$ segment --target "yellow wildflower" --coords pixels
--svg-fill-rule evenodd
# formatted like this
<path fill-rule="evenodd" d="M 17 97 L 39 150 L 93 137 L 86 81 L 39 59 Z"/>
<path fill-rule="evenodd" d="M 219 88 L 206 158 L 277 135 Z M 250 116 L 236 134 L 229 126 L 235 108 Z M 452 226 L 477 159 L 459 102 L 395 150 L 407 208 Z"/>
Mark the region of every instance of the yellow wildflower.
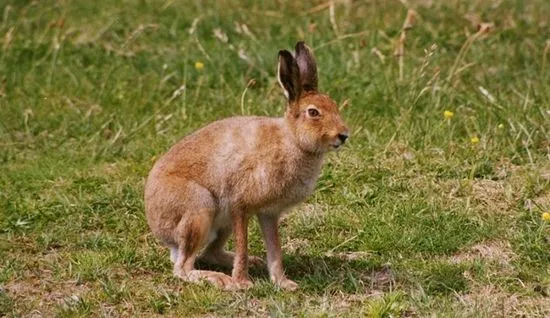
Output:
<path fill-rule="evenodd" d="M 443 114 L 445 119 L 449 120 L 454 116 L 454 112 L 447 110 L 445 110 Z"/>
<path fill-rule="evenodd" d="M 550 213 L 548 212 L 543 212 L 541 216 L 542 220 L 546 221 L 550 221 Z"/>
<path fill-rule="evenodd" d="M 504 123 L 503 125 L 502 123 L 498 125 L 499 130 L 500 129 L 503 129 L 504 127 Z"/>
<path fill-rule="evenodd" d="M 204 63 L 203 63 L 199 61 L 198 61 L 196 62 L 195 63 L 195 69 L 199 71 L 203 69 L 204 67 Z"/>
<path fill-rule="evenodd" d="M 470 140 L 472 144 L 478 144 L 480 141 L 480 139 L 476 136 L 472 136 Z"/>

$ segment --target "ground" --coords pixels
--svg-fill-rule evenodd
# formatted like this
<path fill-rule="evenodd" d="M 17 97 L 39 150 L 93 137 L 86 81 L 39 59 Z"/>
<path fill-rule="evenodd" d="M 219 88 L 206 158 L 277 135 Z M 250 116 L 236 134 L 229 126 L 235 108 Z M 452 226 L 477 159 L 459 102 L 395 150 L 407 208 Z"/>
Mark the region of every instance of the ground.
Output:
<path fill-rule="evenodd" d="M 0 316 L 125 316 L 129 317 L 174 316 L 442 316 L 474 317 L 550 316 L 550 223 L 541 216 L 550 209 L 550 4 L 547 0 L 461 1 L 208 1 L 42 1 L 4 0 L 0 8 Z M 275 78 L 278 49 L 291 48 L 299 40 L 304 40 L 313 48 L 319 64 L 320 88 L 338 101 L 352 134 L 343 150 L 329 155 L 314 195 L 283 218 L 282 231 L 287 275 L 301 286 L 297 292 L 280 291 L 270 283 L 264 268 L 250 271 L 255 287 L 247 291 L 225 292 L 211 286 L 187 284 L 173 277 L 168 252 L 149 232 L 143 212 L 143 182 L 155 159 L 184 135 L 216 119 L 243 114 L 281 116 L 285 101 Z M 256 223 L 251 224 L 250 249 L 254 255 L 266 255 Z"/>

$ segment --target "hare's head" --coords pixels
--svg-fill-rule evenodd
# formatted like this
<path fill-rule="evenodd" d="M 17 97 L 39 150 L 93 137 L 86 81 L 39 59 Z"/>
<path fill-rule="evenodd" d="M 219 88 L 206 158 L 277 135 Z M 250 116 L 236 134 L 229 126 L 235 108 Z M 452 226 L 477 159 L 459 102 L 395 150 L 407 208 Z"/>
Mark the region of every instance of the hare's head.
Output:
<path fill-rule="evenodd" d="M 322 153 L 337 149 L 348 139 L 348 129 L 343 120 L 336 104 L 330 97 L 318 91 L 317 68 L 313 54 L 303 42 L 297 42 L 295 49 L 295 56 L 287 50 L 281 50 L 279 53 L 278 80 L 288 100 L 288 104 L 285 114 L 285 118 L 299 147 L 307 152 Z"/>

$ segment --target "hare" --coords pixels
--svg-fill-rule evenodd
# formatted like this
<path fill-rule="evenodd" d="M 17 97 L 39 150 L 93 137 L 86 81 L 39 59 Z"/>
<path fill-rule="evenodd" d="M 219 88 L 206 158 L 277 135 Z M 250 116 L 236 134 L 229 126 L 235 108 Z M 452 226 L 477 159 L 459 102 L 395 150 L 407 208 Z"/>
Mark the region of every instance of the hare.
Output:
<path fill-rule="evenodd" d="M 247 245 L 247 230 L 249 218 L 255 214 L 258 218 L 267 252 L 267 263 L 270 279 L 281 288 L 293 290 L 298 287 L 296 283 L 286 277 L 283 269 L 281 246 L 278 230 L 278 222 L 281 214 L 302 201 L 313 192 L 326 153 L 339 148 L 348 139 L 348 129 L 340 115 L 338 107 L 330 97 L 318 91 L 317 68 L 313 54 L 303 42 L 297 42 L 294 55 L 286 50 L 279 51 L 278 80 L 287 99 L 286 111 L 283 118 L 255 117 L 232 117 L 214 122 L 183 138 L 156 162 L 148 177 L 145 188 L 145 207 L 148 223 L 154 235 L 171 250 L 171 259 L 174 264 L 174 275 L 186 281 L 194 282 L 205 280 L 225 289 L 241 289 L 251 287 L 252 283 L 248 277 L 248 264 L 262 261 L 256 257 L 248 258 Z M 233 268 L 231 276 L 219 272 L 195 269 L 194 264 L 197 257 L 205 262 Z M 236 253 L 225 251 L 224 246 L 233 231 Z"/>

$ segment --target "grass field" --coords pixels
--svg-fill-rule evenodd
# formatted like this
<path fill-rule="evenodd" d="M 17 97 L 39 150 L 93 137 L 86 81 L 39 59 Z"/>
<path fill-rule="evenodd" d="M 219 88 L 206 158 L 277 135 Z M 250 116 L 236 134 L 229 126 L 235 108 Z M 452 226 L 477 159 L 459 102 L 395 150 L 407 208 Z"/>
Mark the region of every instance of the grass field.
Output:
<path fill-rule="evenodd" d="M 477 317 L 550 315 L 550 223 L 542 215 L 550 209 L 550 3 L 546 0 L 458 1 L 251 1 L 42 1 L 2 0 L 0 10 L 0 316 L 118 317 L 187 316 L 366 316 L 379 317 L 440 316 Z M 301 288 L 295 292 L 280 291 L 270 283 L 265 270 L 250 271 L 255 287 L 247 291 L 226 292 L 207 285 L 189 285 L 173 277 L 169 254 L 149 233 L 143 211 L 143 182 L 155 159 L 184 135 L 216 119 L 243 114 L 280 116 L 285 102 L 275 78 L 278 49 L 290 48 L 302 38 L 314 49 L 320 69 L 320 87 L 341 104 L 352 135 L 345 149 L 329 155 L 314 195 L 284 218 L 282 225 L 286 272 Z M 402 58 L 394 56 L 409 7 L 417 12 L 413 28 L 406 31 Z M 250 249 L 254 255 L 265 255 L 257 224 L 252 223 Z"/>

